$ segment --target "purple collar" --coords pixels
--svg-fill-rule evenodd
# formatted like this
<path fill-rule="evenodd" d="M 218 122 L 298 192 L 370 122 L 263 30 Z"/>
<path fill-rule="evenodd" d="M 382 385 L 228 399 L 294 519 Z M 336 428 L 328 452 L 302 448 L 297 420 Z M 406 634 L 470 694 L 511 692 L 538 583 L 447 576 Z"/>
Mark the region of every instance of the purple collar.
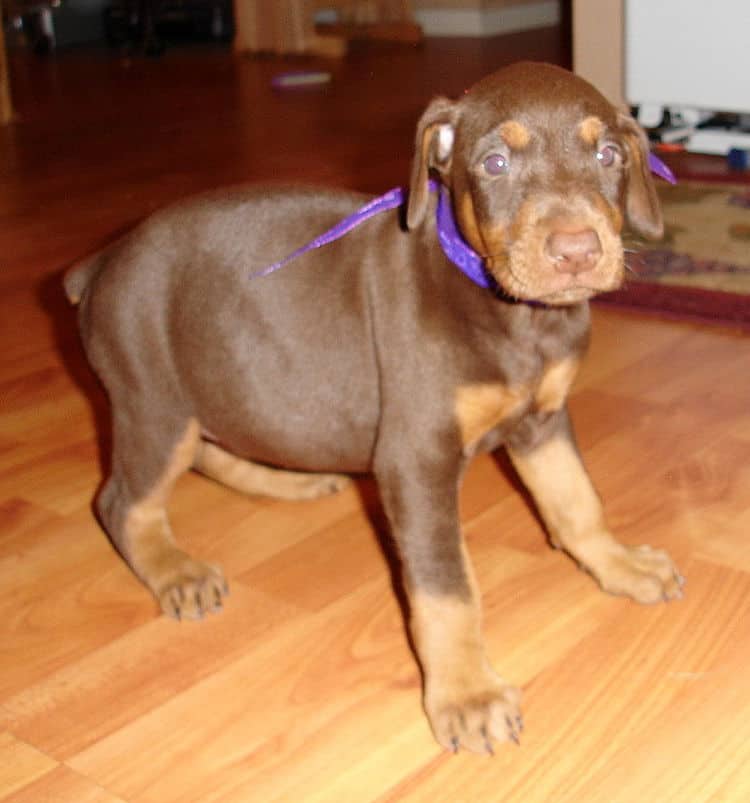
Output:
<path fill-rule="evenodd" d="M 439 192 L 436 216 L 438 238 L 443 251 L 449 260 L 458 267 L 460 271 L 480 287 L 490 289 L 498 289 L 497 284 L 485 268 L 483 258 L 466 242 L 457 227 L 448 190 L 445 186 L 434 181 L 430 181 L 430 190 Z"/>
<path fill-rule="evenodd" d="M 436 219 L 439 242 L 445 255 L 465 275 L 478 286 L 500 292 L 500 289 L 485 268 L 483 258 L 472 249 L 462 236 L 457 227 L 448 190 L 445 186 L 434 180 L 429 180 L 429 191 L 438 192 Z M 339 239 L 374 215 L 403 205 L 406 199 L 403 188 L 395 188 L 374 199 L 336 224 L 328 230 L 282 259 L 252 274 L 251 278 L 264 277 L 276 271 L 303 254 Z M 649 167 L 653 173 L 673 184 L 677 183 L 672 171 L 656 156 L 649 154 Z"/>

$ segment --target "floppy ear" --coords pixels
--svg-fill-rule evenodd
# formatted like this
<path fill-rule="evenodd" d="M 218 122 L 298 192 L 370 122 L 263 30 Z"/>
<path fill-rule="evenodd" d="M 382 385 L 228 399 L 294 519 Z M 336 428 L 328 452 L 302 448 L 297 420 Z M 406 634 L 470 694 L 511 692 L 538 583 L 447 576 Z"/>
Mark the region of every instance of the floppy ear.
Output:
<path fill-rule="evenodd" d="M 663 234 L 663 222 L 660 204 L 648 161 L 649 147 L 646 135 L 630 114 L 621 113 L 617 116 L 619 125 L 624 134 L 628 152 L 628 169 L 625 212 L 629 223 L 634 231 L 647 239 L 653 240 L 661 238 Z"/>
<path fill-rule="evenodd" d="M 429 171 L 434 168 L 445 175 L 450 168 L 454 139 L 454 122 L 456 115 L 456 104 L 446 98 L 438 97 L 431 102 L 423 114 L 418 124 L 415 147 L 415 153 L 412 166 L 407 214 L 407 224 L 409 229 L 413 229 L 422 222 L 427 208 Z"/>

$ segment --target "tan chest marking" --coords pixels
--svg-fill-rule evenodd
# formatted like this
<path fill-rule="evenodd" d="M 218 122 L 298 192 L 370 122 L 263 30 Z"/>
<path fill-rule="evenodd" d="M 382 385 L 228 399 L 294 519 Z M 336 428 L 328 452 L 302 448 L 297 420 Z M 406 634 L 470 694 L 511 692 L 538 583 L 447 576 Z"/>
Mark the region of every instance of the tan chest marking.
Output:
<path fill-rule="evenodd" d="M 468 446 L 475 443 L 483 436 L 507 418 L 521 410 L 528 400 L 529 392 L 525 387 L 511 388 L 501 383 L 474 383 L 457 387 L 455 403 L 455 412 L 463 445 Z"/>
<path fill-rule="evenodd" d="M 579 360 L 571 357 L 551 364 L 545 370 L 535 391 L 525 386 L 510 387 L 502 383 L 475 383 L 459 386 L 456 391 L 455 402 L 455 413 L 463 446 L 473 445 L 490 431 L 507 419 L 521 412 L 532 394 L 535 408 L 542 412 L 555 412 L 563 407 L 579 367 Z"/>
<path fill-rule="evenodd" d="M 569 392 L 577 373 L 579 366 L 579 359 L 569 357 L 558 362 L 552 363 L 547 367 L 543 374 L 534 396 L 534 401 L 536 409 L 542 412 L 554 412 L 561 409 L 565 403 Z"/>

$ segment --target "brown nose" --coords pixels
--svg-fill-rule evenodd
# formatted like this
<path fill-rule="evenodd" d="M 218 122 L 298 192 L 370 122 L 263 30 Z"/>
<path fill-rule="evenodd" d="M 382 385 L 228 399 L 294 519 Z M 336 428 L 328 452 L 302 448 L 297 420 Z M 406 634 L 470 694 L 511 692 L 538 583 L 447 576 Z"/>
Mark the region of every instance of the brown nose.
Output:
<path fill-rule="evenodd" d="M 596 232 L 590 228 L 577 231 L 554 231 L 548 236 L 545 246 L 546 254 L 552 261 L 556 270 L 562 273 L 577 274 L 593 269 L 601 256 L 602 252 L 600 240 Z"/>

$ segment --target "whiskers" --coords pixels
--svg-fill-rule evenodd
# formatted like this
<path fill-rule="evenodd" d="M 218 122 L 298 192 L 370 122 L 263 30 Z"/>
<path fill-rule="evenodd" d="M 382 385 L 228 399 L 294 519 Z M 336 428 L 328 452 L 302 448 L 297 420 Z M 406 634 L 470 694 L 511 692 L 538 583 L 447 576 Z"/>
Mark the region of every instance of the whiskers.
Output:
<path fill-rule="evenodd" d="M 623 262 L 625 271 L 633 277 L 637 277 L 642 274 L 630 263 L 642 264 L 640 257 L 642 253 L 640 249 L 628 248 L 623 248 L 624 256 Z"/>

